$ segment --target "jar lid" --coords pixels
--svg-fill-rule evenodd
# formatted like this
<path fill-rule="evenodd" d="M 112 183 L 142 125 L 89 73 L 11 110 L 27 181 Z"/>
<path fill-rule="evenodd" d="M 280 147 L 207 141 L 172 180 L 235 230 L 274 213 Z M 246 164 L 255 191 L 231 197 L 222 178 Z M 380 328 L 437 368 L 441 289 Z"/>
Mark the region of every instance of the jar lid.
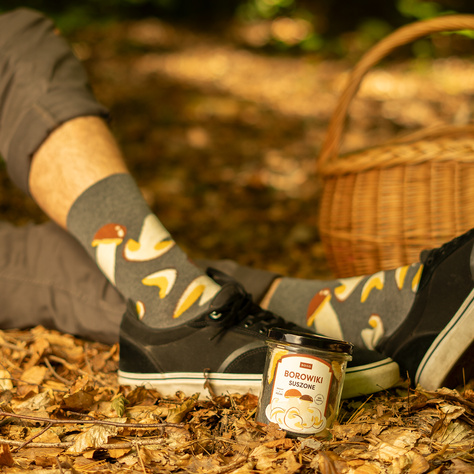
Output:
<path fill-rule="evenodd" d="M 346 353 L 351 355 L 353 350 L 353 344 L 348 342 L 319 335 L 311 334 L 290 330 L 278 328 L 273 328 L 268 331 L 268 338 L 280 342 L 299 345 L 303 346 L 307 346 L 311 348 L 323 350 L 340 353 Z"/>

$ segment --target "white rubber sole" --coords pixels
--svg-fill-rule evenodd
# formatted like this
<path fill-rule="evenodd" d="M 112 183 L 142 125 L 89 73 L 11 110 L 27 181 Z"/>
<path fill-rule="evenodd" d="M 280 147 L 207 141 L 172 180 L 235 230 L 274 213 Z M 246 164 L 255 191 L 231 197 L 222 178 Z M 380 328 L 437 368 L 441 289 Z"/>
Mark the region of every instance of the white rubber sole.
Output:
<path fill-rule="evenodd" d="M 367 365 L 347 369 L 343 389 L 342 398 L 347 399 L 379 392 L 390 388 L 401 381 L 399 367 L 391 358 L 387 358 Z"/>
<path fill-rule="evenodd" d="M 261 389 L 262 379 L 262 375 L 258 374 L 238 374 L 212 373 L 206 374 L 206 378 L 200 373 L 163 373 L 141 374 L 118 371 L 119 381 L 120 385 L 143 386 L 153 388 L 157 390 L 164 396 L 173 396 L 178 390 L 189 396 L 199 392 L 201 400 L 211 395 L 207 387 L 208 383 L 213 391 L 216 396 L 237 393 L 252 393 L 258 396 Z"/>
<path fill-rule="evenodd" d="M 258 396 L 261 390 L 262 380 L 262 374 L 234 374 L 212 373 L 206 374 L 206 379 L 200 373 L 167 373 L 143 374 L 118 371 L 120 385 L 143 386 L 157 389 L 163 396 L 173 396 L 178 390 L 189 396 L 199 392 L 202 400 L 211 395 L 207 387 L 208 383 L 215 395 L 223 395 L 235 393 L 251 393 Z M 398 365 L 392 359 L 388 358 L 381 361 L 359 367 L 347 369 L 346 373 L 342 396 L 345 399 L 374 393 L 391 387 L 399 381 L 400 377 Z"/>
<path fill-rule="evenodd" d="M 425 390 L 435 390 L 443 386 L 443 383 L 459 359 L 474 341 L 474 288 L 446 327 L 441 331 L 428 350 L 422 360 L 417 370 L 415 378 L 415 383 L 420 384 Z"/>

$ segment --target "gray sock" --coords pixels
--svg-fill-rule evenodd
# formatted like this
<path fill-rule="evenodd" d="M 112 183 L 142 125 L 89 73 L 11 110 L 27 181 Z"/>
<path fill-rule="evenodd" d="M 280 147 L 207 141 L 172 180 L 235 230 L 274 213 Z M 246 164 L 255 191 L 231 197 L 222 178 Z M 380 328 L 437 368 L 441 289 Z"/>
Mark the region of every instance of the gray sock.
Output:
<path fill-rule="evenodd" d="M 374 275 L 341 279 L 329 281 L 283 278 L 269 301 L 268 309 L 286 319 L 324 335 L 347 340 L 361 347 L 365 346 L 372 350 L 383 335 L 391 335 L 407 315 L 412 305 L 417 290 L 423 266 L 420 262 L 394 270 L 378 272 Z"/>
<path fill-rule="evenodd" d="M 138 316 L 147 324 L 153 327 L 172 327 L 194 318 L 209 307 L 209 302 L 221 287 L 193 264 L 175 243 L 167 231 L 148 207 L 132 177 L 127 174 L 116 174 L 102 180 L 87 189 L 74 203 L 68 215 L 67 224 L 68 229 L 79 241 L 96 261 L 99 267 L 107 277 L 127 299 L 132 299 L 136 304 Z"/>

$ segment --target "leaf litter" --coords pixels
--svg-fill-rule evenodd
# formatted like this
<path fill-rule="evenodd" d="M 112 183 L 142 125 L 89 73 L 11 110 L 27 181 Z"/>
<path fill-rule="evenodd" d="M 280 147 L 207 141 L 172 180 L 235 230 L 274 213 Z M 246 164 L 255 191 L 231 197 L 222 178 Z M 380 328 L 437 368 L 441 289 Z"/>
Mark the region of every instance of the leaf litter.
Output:
<path fill-rule="evenodd" d="M 197 35 L 157 21 L 146 20 L 86 29 L 72 38 L 77 55 L 84 60 L 99 99 L 113 110 L 114 127 L 145 196 L 178 240 L 198 257 L 230 258 L 238 254 L 241 263 L 302 277 L 329 276 L 313 221 L 319 187 L 314 173 L 315 157 L 349 65 L 346 61 L 267 56 L 244 49 L 208 35 Z M 198 395 L 163 398 L 155 389 L 118 386 L 117 377 L 119 348 L 77 338 L 38 326 L 30 330 L 0 330 L 0 469 L 7 474 L 26 471 L 63 473 L 120 472 L 155 473 L 352 473 L 356 474 L 401 473 L 474 473 L 474 381 L 456 390 L 443 388 L 434 392 L 410 388 L 405 384 L 371 396 L 344 401 L 330 439 L 290 438 L 276 426 L 255 423 L 256 395 L 236 394 L 200 400 Z M 473 63 L 462 59 L 444 58 L 422 66 L 390 63 L 368 76 L 351 111 L 351 128 L 347 131 L 344 148 L 357 148 L 381 142 L 398 130 L 405 131 L 447 118 L 461 124 L 472 118 Z M 33 203 L 9 186 L 5 170 L 1 170 L 2 185 L 7 191 L 0 196 L 4 217 L 16 223 L 44 219 Z M 191 228 L 183 217 L 191 215 L 196 206 L 201 204 L 199 218 Z"/>
<path fill-rule="evenodd" d="M 461 390 L 442 389 L 432 391 L 409 389 L 405 383 L 379 394 L 344 401 L 330 439 L 306 438 L 291 438 L 275 424 L 263 425 L 254 421 L 258 398 L 252 394 L 231 394 L 201 400 L 198 393 L 188 398 L 179 392 L 173 398 L 164 398 L 155 390 L 143 387 L 134 388 L 119 386 L 117 380 L 119 347 L 90 342 L 38 326 L 29 331 L 0 331 L 2 363 L 0 402 L 0 466 L 5 473 L 27 471 L 62 472 L 239 473 L 388 473 L 473 472 L 474 432 L 474 383 L 468 384 Z M 94 366 L 94 361 L 100 361 L 98 371 Z"/>

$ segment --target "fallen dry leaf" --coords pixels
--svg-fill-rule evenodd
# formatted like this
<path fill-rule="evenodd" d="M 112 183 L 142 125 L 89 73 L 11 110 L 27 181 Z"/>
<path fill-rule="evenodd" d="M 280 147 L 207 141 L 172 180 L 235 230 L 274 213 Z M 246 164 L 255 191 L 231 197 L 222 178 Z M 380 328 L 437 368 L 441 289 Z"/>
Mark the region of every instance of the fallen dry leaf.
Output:
<path fill-rule="evenodd" d="M 11 466 L 14 464 L 14 460 L 11 454 L 10 448 L 7 444 L 3 444 L 1 445 L 0 458 L 0 465 L 3 466 Z"/>
<path fill-rule="evenodd" d="M 68 450 L 69 453 L 74 454 L 79 454 L 90 448 L 100 448 L 107 443 L 109 439 L 118 433 L 118 428 L 109 426 L 97 425 L 99 426 L 93 426 L 87 429 L 78 435 L 73 445 Z"/>

